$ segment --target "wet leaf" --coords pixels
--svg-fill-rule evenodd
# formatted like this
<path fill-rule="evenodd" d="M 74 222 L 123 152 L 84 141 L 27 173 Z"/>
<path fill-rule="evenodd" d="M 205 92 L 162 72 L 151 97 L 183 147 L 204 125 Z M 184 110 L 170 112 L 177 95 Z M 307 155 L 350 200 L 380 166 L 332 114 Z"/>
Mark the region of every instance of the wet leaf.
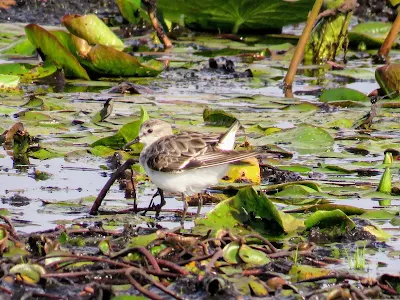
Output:
<path fill-rule="evenodd" d="M 65 70 L 67 76 L 89 80 L 90 79 L 85 69 L 80 65 L 78 61 L 58 40 L 55 36 L 43 28 L 38 25 L 34 24 L 30 24 L 24 27 L 29 40 L 46 56 L 47 60 L 48 59 L 55 63 L 56 66 Z"/>
<path fill-rule="evenodd" d="M 256 297 L 264 297 L 269 295 L 268 291 L 262 281 L 258 279 L 257 279 L 250 281 L 249 284 L 250 287 L 252 292 L 253 292 Z"/>
<path fill-rule="evenodd" d="M 57 67 L 51 62 L 47 62 L 42 65 L 33 65 L 25 63 L 14 63 L 0 64 L 0 74 L 5 74 L 19 76 L 22 81 L 32 80 L 33 79 L 45 77 L 50 75 L 57 71 Z"/>
<path fill-rule="evenodd" d="M 298 281 L 313 278 L 319 277 L 330 274 L 330 270 L 321 268 L 318 268 L 306 265 L 302 265 L 295 264 L 292 268 L 289 273 L 290 274 L 293 281 Z"/>
<path fill-rule="evenodd" d="M 209 228 L 216 230 L 224 228 L 243 234 L 247 232 L 257 231 L 264 234 L 277 235 L 284 233 L 290 233 L 304 228 L 303 221 L 283 212 L 277 210 L 273 203 L 266 197 L 264 193 L 259 194 L 252 188 L 242 188 L 235 196 L 220 203 L 203 218 L 196 220 L 194 231 L 199 230 L 205 230 Z"/>
<path fill-rule="evenodd" d="M 273 185 L 269 185 L 263 188 L 264 192 L 268 193 L 266 194 L 275 193 L 281 191 L 289 187 L 294 185 L 296 186 L 300 185 L 305 187 L 303 188 L 308 191 L 308 193 L 318 192 L 322 191 L 318 184 L 314 182 L 310 181 L 296 181 L 294 182 L 289 182 Z"/>
<path fill-rule="evenodd" d="M 12 75 L 8 75 L 0 74 L 0 89 L 17 88 L 19 84 L 20 78 L 19 76 Z"/>
<path fill-rule="evenodd" d="M 82 16 L 80 15 L 69 15 L 64 16 L 61 21 L 70 32 L 94 45 L 99 44 L 116 48 L 121 50 L 124 46 L 124 43 L 117 37 L 103 21 L 99 19 L 96 15 L 92 14 Z"/>
<path fill-rule="evenodd" d="M 319 204 L 308 207 L 305 208 L 305 210 L 314 212 L 315 211 L 323 210 L 324 211 L 329 211 L 338 209 L 345 213 L 347 215 L 361 215 L 365 213 L 366 211 L 365 209 L 353 206 L 347 205 L 335 204 L 329 203 L 325 203 L 327 204 Z"/>
<path fill-rule="evenodd" d="M 353 45 L 357 45 L 360 43 L 365 43 L 368 48 L 379 48 L 385 39 L 392 25 L 391 23 L 375 22 L 362 22 L 352 28 L 349 32 L 348 36 L 350 41 Z"/>
<path fill-rule="evenodd" d="M 13 274 L 17 275 L 17 281 L 19 277 L 23 282 L 32 284 L 37 283 L 40 279 L 41 275 L 46 273 L 45 269 L 41 266 L 37 264 L 19 264 L 12 267 L 9 272 Z"/>
<path fill-rule="evenodd" d="M 219 126 L 224 126 L 228 127 L 232 125 L 236 120 L 236 118 L 231 114 L 220 109 L 211 109 L 207 107 L 207 108 L 204 109 L 203 114 L 203 120 L 209 124 Z"/>
<path fill-rule="evenodd" d="M 325 90 L 320 97 L 320 101 L 324 102 L 341 101 L 345 101 L 349 100 L 353 101 L 370 102 L 370 100 L 367 95 L 364 94 L 356 90 L 348 88 L 335 88 L 333 89 Z"/>
<path fill-rule="evenodd" d="M 325 17 L 320 18 L 314 27 L 307 41 L 304 52 L 303 62 L 308 65 L 315 64 L 319 64 L 325 61 L 334 61 L 341 51 L 343 46 L 346 41 L 346 37 L 343 33 L 347 31 L 352 13 L 351 11 L 346 13 L 336 9 L 335 14 Z M 326 3 L 330 1 L 325 1 Z"/>
<path fill-rule="evenodd" d="M 240 246 L 238 242 L 231 242 L 223 248 L 223 257 L 225 261 L 231 264 L 237 264 L 241 262 L 241 259 L 239 255 L 239 250 Z"/>
<path fill-rule="evenodd" d="M 390 194 L 392 189 L 392 183 L 391 172 L 389 167 L 386 167 L 384 172 L 382 176 L 378 186 L 377 191 L 383 193 Z"/>
<path fill-rule="evenodd" d="M 269 263 L 270 259 L 267 255 L 267 254 L 259 250 L 254 249 L 245 244 L 244 244 L 242 245 L 241 245 L 239 250 L 238 253 L 239 257 L 247 264 L 255 266 L 262 266 Z"/>
<path fill-rule="evenodd" d="M 386 241 L 392 237 L 392 235 L 378 227 L 373 225 L 369 225 L 362 228 L 366 231 L 370 233 L 374 236 L 375 236 L 378 241 Z"/>
<path fill-rule="evenodd" d="M 264 141 L 269 141 L 267 142 L 276 141 L 277 143 L 281 142 L 285 142 L 285 147 L 292 149 L 296 149 L 298 152 L 303 153 L 326 152 L 333 146 L 334 140 L 332 136 L 328 132 L 321 128 L 308 124 L 303 123 L 294 128 L 282 131 L 257 140 L 255 141 L 256 145 L 262 145 Z"/>
<path fill-rule="evenodd" d="M 111 251 L 110 242 L 108 239 L 107 239 L 100 241 L 100 242 L 98 246 L 100 250 L 103 254 L 108 256 L 109 254 L 110 256 L 112 249 Z"/>
<path fill-rule="evenodd" d="M 142 4 L 141 0 L 116 0 L 116 4 L 117 4 L 122 15 L 122 16 L 132 24 L 137 24 L 140 20 L 144 19 L 148 19 L 147 9 L 146 11 L 142 6 Z"/>
<path fill-rule="evenodd" d="M 103 138 L 95 142 L 90 146 L 94 147 L 101 146 L 106 146 L 113 149 L 120 149 L 127 143 L 133 140 L 138 136 L 141 124 L 150 118 L 147 113 L 142 106 L 141 109 L 141 116 L 139 120 L 131 122 L 122 126 L 120 130 L 114 135 L 109 137 Z M 140 153 L 141 148 L 139 145 L 132 145 L 131 148 L 133 148 Z"/>
<path fill-rule="evenodd" d="M 173 6 L 166 0 L 162 0 L 158 2 L 158 8 L 162 11 L 165 18 L 173 22 L 179 23 L 183 21 L 188 28 L 216 31 L 217 29 L 223 32 L 229 32 L 236 33 L 240 29 L 249 31 L 253 30 L 274 29 L 280 29 L 285 25 L 297 23 L 306 20 L 308 12 L 312 6 L 312 1 L 304 0 L 293 2 L 283 1 L 278 3 L 273 0 L 246 0 L 239 2 L 233 0 L 223 1 L 217 1 L 205 0 L 197 3 L 181 0 L 176 1 Z M 288 14 L 287 11 L 296 11 L 296 14 Z"/>
<path fill-rule="evenodd" d="M 133 247 L 137 246 L 146 247 L 153 241 L 157 239 L 158 237 L 157 233 L 154 233 L 146 235 L 142 235 L 135 237 L 133 237 L 130 241 L 130 246 Z"/>
<path fill-rule="evenodd" d="M 344 212 L 339 209 L 336 209 L 331 211 L 317 211 L 305 220 L 304 222 L 307 229 L 317 226 L 321 228 L 330 227 L 330 226 L 339 225 L 342 229 L 347 230 L 351 230 L 355 228 L 355 224 Z"/>
<path fill-rule="evenodd" d="M 1 49 L 0 48 L 0 53 L 5 54 L 16 54 L 29 56 L 34 55 L 36 51 L 36 47 L 24 36 L 8 45 L 8 46 Z"/>

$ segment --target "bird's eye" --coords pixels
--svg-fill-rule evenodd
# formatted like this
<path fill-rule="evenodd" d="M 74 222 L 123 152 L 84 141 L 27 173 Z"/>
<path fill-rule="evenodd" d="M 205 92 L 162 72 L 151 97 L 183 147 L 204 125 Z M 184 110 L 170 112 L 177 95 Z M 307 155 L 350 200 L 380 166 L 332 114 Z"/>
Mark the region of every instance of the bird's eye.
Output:
<path fill-rule="evenodd" d="M 147 131 L 148 133 L 152 133 L 153 131 L 153 129 L 148 129 Z"/>

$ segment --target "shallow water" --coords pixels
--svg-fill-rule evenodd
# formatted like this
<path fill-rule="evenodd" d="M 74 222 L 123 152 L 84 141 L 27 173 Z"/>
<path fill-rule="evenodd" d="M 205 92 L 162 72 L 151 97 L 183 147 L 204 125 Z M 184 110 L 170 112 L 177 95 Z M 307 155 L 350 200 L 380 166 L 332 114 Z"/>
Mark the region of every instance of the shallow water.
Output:
<path fill-rule="evenodd" d="M 100 167 L 106 164 L 106 160 L 86 153 L 87 145 L 99 137 L 112 134 L 123 124 L 138 117 L 141 103 L 152 117 L 158 117 L 171 121 L 180 129 L 223 132 L 225 128 L 203 127 L 202 112 L 205 106 L 224 109 L 239 118 L 246 127 L 256 124 L 266 127 L 289 128 L 303 122 L 319 125 L 339 117 L 357 118 L 366 113 L 370 108 L 338 108 L 335 112 L 329 113 L 318 111 L 310 112 L 282 111 L 282 103 L 292 101 L 283 97 L 282 82 L 288 62 L 264 60 L 250 64 L 235 60 L 238 73 L 248 68 L 265 68 L 265 73 L 253 78 L 234 78 L 230 75 L 211 71 L 207 66 L 208 58 L 195 55 L 196 50 L 182 43 L 167 55 L 176 62 L 195 62 L 191 69 L 173 65 L 156 79 L 143 83 L 155 91 L 147 95 L 113 95 L 115 102 L 114 111 L 107 128 L 98 126 L 78 127 L 69 125 L 72 119 L 82 119 L 88 122 L 89 117 L 83 111 L 92 114 L 101 108 L 103 102 L 109 95 L 100 93 L 116 82 L 87 83 L 78 81 L 69 81 L 64 91 L 57 92 L 45 84 L 39 87 L 49 92 L 46 96 L 67 104 L 76 114 L 65 119 L 62 112 L 52 114 L 61 123 L 59 128 L 50 127 L 45 130 L 33 122 L 25 121 L 26 129 L 33 135 L 40 135 L 42 145 L 50 148 L 54 146 L 80 152 L 75 156 L 45 160 L 30 159 L 30 166 L 14 168 L 12 159 L 4 149 L 0 149 L 0 207 L 8 210 L 11 214 L 11 220 L 19 231 L 26 233 L 51 229 L 57 225 L 90 222 L 87 218 L 91 203 L 113 172 Z M 316 77 L 306 77 L 301 70 L 293 88 L 294 92 L 343 87 L 349 87 L 367 94 L 379 86 L 371 77 L 375 69 L 368 58 L 350 59 L 346 69 L 362 68 L 371 74 L 367 79 L 348 78 L 329 71 Z M 341 140 L 336 140 L 330 157 L 294 153 L 293 159 L 282 159 L 281 164 L 299 164 L 311 166 L 318 172 L 317 164 L 347 165 L 357 162 L 379 164 L 383 158 L 383 151 L 378 154 L 374 153 L 364 156 L 349 155 L 345 157 L 334 156 L 343 152 L 349 144 Z M 367 273 L 372 276 L 386 272 L 397 273 L 400 268 L 399 254 L 389 257 L 388 253 L 400 250 L 398 226 L 391 226 L 388 220 L 378 223 L 395 236 L 388 242 L 390 248 L 375 253 L 367 254 L 368 266 Z M 387 129 L 381 124 L 386 121 L 382 117 L 375 134 L 390 136 L 392 140 L 387 143 L 398 143 L 400 136 L 397 132 L 398 127 L 398 110 L 384 110 L 384 118 L 393 119 Z M 115 183 L 103 202 L 103 208 L 124 208 L 132 206 L 133 201 L 124 199 L 124 194 Z M 368 198 L 356 197 L 343 198 L 331 196 L 329 201 L 370 209 L 378 205 L 377 201 Z M 328 172 L 326 180 L 378 183 L 381 175 L 360 177 L 356 174 L 337 174 Z M 150 183 L 141 183 L 139 187 L 138 200 L 139 207 L 146 207 L 156 188 Z M 179 225 L 179 218 L 172 213 L 164 213 L 157 222 L 161 226 L 172 228 Z M 0 95 L 0 103 L 17 111 L 25 101 L 11 99 Z M 9 114 L 0 114 L 0 127 L 6 129 L 19 119 Z M 182 202 L 169 195 L 165 209 L 182 209 Z M 32 175 L 36 169 L 53 174 L 49 180 L 36 181 Z M 296 98 L 318 104 L 318 97 L 306 94 Z M 39 86 L 28 84 L 24 86 L 25 91 L 35 91 Z M 392 52 L 392 62 L 400 58 L 400 52 Z M 12 201 L 14 195 L 26 197 L 24 201 Z M 56 205 L 62 201 L 79 204 L 75 206 L 67 205 Z M 205 205 L 201 213 L 209 211 L 215 205 Z M 393 182 L 399 182 L 399 174 L 395 173 L 392 178 Z M 185 223 L 186 228 L 193 226 L 193 219 Z M 398 197 L 393 199 L 392 205 L 400 205 Z M 385 262 L 387 267 L 378 267 L 378 262 Z M 64 134 L 71 134 L 72 138 L 64 138 Z M 122 228 L 123 224 L 117 224 L 115 228 Z M 195 212 L 197 207 L 191 207 L 190 211 Z M 44 205 L 43 200 L 52 203 Z M 91 197 L 87 202 L 82 198 Z M 142 84 L 144 80 L 136 80 Z M 271 66 L 276 68 L 271 72 Z"/>

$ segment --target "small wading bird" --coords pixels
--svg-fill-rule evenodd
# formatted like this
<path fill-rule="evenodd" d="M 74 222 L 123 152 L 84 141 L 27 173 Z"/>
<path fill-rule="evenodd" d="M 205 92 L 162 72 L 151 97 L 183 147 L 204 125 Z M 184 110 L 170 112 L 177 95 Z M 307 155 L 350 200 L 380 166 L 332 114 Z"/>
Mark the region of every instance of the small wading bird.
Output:
<path fill-rule="evenodd" d="M 236 120 L 225 134 L 207 134 L 191 132 L 182 132 L 174 135 L 170 125 L 162 120 L 152 119 L 145 122 L 141 125 L 138 137 L 124 146 L 125 148 L 135 143 L 140 142 L 144 144 L 144 148 L 141 153 L 139 161 L 144 168 L 151 181 L 160 189 L 164 191 L 181 193 L 182 199 L 184 203 L 182 222 L 183 222 L 187 211 L 188 205 L 186 201 L 186 197 L 201 192 L 208 187 L 217 184 L 222 177 L 226 174 L 230 163 L 256 156 L 259 153 L 255 151 L 234 151 L 235 136 L 241 124 Z M 202 201 L 200 195 L 197 216 L 200 212 Z M 161 207 L 166 203 L 162 196 Z"/>

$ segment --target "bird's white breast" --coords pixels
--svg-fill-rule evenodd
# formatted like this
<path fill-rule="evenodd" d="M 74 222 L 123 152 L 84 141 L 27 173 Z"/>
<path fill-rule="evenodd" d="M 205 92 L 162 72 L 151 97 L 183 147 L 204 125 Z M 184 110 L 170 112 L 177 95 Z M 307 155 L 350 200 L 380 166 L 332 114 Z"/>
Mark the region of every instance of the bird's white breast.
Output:
<path fill-rule="evenodd" d="M 155 185 L 165 191 L 183 193 L 187 195 L 190 195 L 201 192 L 208 187 L 216 185 L 219 181 L 228 171 L 228 165 L 220 165 L 207 168 L 187 170 L 176 173 L 171 173 L 156 171 L 151 169 L 146 165 L 144 165 L 144 169 L 149 177 Z"/>

